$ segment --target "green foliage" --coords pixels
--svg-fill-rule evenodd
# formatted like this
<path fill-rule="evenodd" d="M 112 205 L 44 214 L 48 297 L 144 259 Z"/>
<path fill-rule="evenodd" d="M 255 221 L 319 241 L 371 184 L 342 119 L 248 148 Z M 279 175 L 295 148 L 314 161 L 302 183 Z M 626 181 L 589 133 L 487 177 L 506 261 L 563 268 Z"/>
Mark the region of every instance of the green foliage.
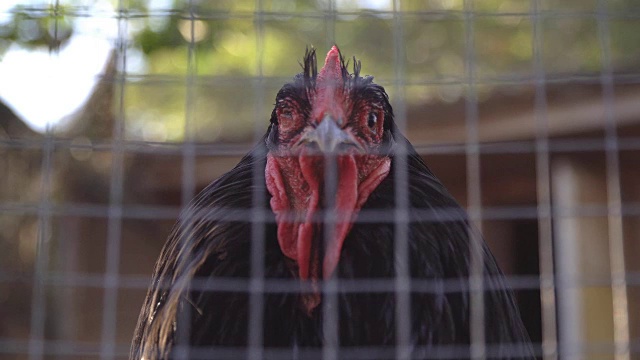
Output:
<path fill-rule="evenodd" d="M 183 39 L 177 28 L 178 18 L 172 16 L 168 22 L 168 24 L 161 29 L 157 30 L 153 30 L 148 25 L 137 34 L 134 36 L 134 42 L 139 45 L 145 55 L 147 55 L 166 48 L 173 48 L 184 44 Z"/>
<path fill-rule="evenodd" d="M 13 41 L 27 47 L 33 48 L 42 47 L 46 47 L 51 50 L 56 50 L 73 35 L 73 25 L 66 13 L 69 8 L 64 6 L 60 6 L 56 7 L 52 6 L 42 9 L 32 9 L 23 5 L 17 5 L 11 12 L 9 22 L 0 23 L 0 43 L 0 54 L 2 54 Z"/>
<path fill-rule="evenodd" d="M 466 81 L 469 55 L 473 56 L 473 69 L 480 82 L 497 78 L 532 76 L 534 67 L 534 27 L 540 27 L 541 45 L 538 49 L 547 74 L 598 73 L 603 65 L 598 14 L 600 10 L 597 0 L 541 0 L 539 21 L 531 15 L 532 0 L 486 0 L 472 2 L 475 13 L 471 23 L 465 22 L 464 0 L 400 0 L 399 14 L 392 14 L 392 0 L 384 8 L 366 8 L 366 2 L 354 0 L 269 0 L 169 1 L 169 8 L 158 8 L 158 1 L 124 0 L 123 16 L 128 17 L 129 45 L 144 66 L 127 70 L 143 79 L 126 82 L 125 94 L 128 135 L 134 138 L 180 141 L 185 135 L 185 123 L 196 124 L 193 136 L 202 141 L 223 141 L 225 137 L 236 138 L 253 134 L 257 113 L 264 117 L 264 128 L 275 93 L 284 80 L 299 71 L 298 63 L 307 45 L 318 47 L 320 62 L 323 54 L 335 41 L 349 58 L 354 55 L 362 61 L 364 74 L 372 74 L 392 93 L 398 90 L 393 86 L 397 75 L 414 84 L 404 90 L 408 102 L 453 101 L 464 95 L 459 83 Z M 32 47 L 58 48 L 74 34 L 74 18 L 85 8 L 63 5 L 39 10 L 20 6 L 11 11 L 11 20 L 0 25 L 0 51 L 11 43 Z M 607 3 L 613 69 L 627 69 L 634 66 L 640 57 L 640 26 L 636 18 L 626 19 L 623 15 L 640 11 L 636 0 L 614 0 Z M 187 88 L 188 79 L 195 79 L 195 90 Z M 489 80 L 482 90 L 490 92 L 493 85 Z M 472 48 L 466 33 L 473 30 Z M 268 80 L 256 81 L 258 75 L 264 76 Z M 112 0 L 114 7 L 122 2 Z"/>

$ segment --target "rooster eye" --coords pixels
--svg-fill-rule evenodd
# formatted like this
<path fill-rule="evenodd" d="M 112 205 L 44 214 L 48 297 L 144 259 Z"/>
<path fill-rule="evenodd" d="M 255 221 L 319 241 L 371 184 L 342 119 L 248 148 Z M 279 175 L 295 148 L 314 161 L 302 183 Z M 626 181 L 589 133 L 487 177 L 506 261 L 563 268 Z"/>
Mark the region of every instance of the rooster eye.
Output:
<path fill-rule="evenodd" d="M 367 123 L 367 124 L 370 128 L 374 128 L 376 126 L 377 122 L 377 116 L 374 112 L 370 112 L 368 116 Z"/>
<path fill-rule="evenodd" d="M 296 126 L 296 119 L 297 115 L 294 109 L 286 106 L 281 106 L 277 111 L 277 116 L 278 124 L 279 128 L 283 131 L 289 131 Z"/>

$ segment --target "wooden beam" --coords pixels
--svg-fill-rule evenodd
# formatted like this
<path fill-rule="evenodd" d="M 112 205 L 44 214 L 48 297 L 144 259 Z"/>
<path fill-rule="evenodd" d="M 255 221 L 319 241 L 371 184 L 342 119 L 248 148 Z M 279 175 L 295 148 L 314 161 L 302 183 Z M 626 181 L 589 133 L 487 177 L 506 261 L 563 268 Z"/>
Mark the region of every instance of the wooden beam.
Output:
<path fill-rule="evenodd" d="M 535 139 L 537 126 L 531 94 L 517 96 L 497 96 L 479 105 L 479 142 L 497 142 Z M 407 133 L 413 144 L 465 144 L 467 131 L 463 104 L 456 103 L 447 106 L 439 105 L 423 105 L 410 109 Z M 604 126 L 604 115 L 605 107 L 600 91 L 593 91 L 573 99 L 566 99 L 555 93 L 548 95 L 548 109 L 546 113 L 549 136 L 553 137 L 557 136 L 572 135 L 601 130 Z M 640 124 L 640 85 L 619 90 L 613 99 L 616 119 L 619 126 Z M 573 91 L 570 87 L 565 91 Z M 556 100 L 551 96 L 559 96 Z M 516 104 L 509 104 L 512 100 Z"/>

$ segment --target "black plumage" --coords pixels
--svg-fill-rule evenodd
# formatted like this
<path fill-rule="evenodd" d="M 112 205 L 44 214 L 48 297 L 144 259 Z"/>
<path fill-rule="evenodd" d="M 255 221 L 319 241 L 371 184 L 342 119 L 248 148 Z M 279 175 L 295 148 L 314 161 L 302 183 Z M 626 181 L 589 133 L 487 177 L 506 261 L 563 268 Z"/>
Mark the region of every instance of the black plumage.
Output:
<path fill-rule="evenodd" d="M 188 349 L 187 358 L 213 358 L 211 350 L 240 350 L 247 346 L 250 325 L 248 281 L 251 273 L 252 230 L 261 229 L 264 242 L 264 273 L 266 281 L 281 279 L 298 283 L 290 258 L 284 256 L 278 244 L 276 223 L 269 207 L 270 194 L 265 190 L 264 175 L 267 152 L 274 150 L 278 121 L 274 110 L 269 128 L 262 141 L 230 171 L 204 189 L 183 214 L 162 251 L 155 268 L 152 283 L 141 311 L 131 350 L 131 359 L 161 359 L 177 357 L 176 349 Z M 373 97 L 384 104 L 384 143 L 379 149 L 392 157 L 390 173 L 371 194 L 360 211 L 360 220 L 369 211 L 382 210 L 387 217 L 378 221 L 355 221 L 344 242 L 335 276 L 346 285 L 359 281 L 388 279 L 392 285 L 395 274 L 394 237 L 396 224 L 392 209 L 396 206 L 395 156 L 398 149 L 405 148 L 410 214 L 408 225 L 409 269 L 411 280 L 411 341 L 414 358 L 468 358 L 470 349 L 470 294 L 469 290 L 470 238 L 481 240 L 479 236 L 470 237 L 474 230 L 464 212 L 393 123 L 393 112 L 383 88 L 373 83 L 372 77 L 359 77 L 359 62 L 349 88 L 360 102 Z M 375 349 L 368 358 L 388 358 L 394 356 L 393 347 L 396 341 L 396 296 L 391 285 L 386 291 L 338 292 L 339 341 L 341 357 L 349 358 L 348 351 L 362 347 Z M 314 358 L 323 343 L 322 305 L 309 314 L 300 305 L 300 292 L 269 292 L 264 293 L 263 330 L 264 356 L 283 354 L 287 357 Z M 485 336 L 489 358 L 532 358 L 532 348 L 510 291 L 487 246 L 481 243 L 484 276 Z M 307 94 L 315 79 L 315 54 L 311 52 L 305 57 L 304 70 L 279 92 L 277 99 L 298 97 L 298 107 L 308 107 Z M 258 204 L 262 206 L 267 215 L 260 227 L 249 221 L 251 209 Z"/>

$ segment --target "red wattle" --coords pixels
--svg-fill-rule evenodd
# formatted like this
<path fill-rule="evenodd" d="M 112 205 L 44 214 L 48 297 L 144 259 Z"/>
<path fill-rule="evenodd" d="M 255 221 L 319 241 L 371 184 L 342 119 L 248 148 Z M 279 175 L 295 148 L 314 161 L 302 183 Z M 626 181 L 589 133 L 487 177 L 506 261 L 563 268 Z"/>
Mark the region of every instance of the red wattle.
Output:
<path fill-rule="evenodd" d="M 276 216 L 278 241 L 284 255 L 296 261 L 298 268 L 298 276 L 303 280 L 310 280 L 316 292 L 303 296 L 304 306 L 310 313 L 320 302 L 316 283 L 320 276 L 320 267 L 319 250 L 312 254 L 315 226 L 320 222 L 316 218 L 320 202 L 320 196 L 333 197 L 334 208 L 328 210 L 336 214 L 333 231 L 326 244 L 322 266 L 322 275 L 326 279 L 331 277 L 338 265 L 344 242 L 359 211 L 370 195 L 389 173 L 390 167 L 390 158 L 381 158 L 364 166 L 365 172 L 364 179 L 359 180 L 359 170 L 355 155 L 343 155 L 337 157 L 338 181 L 335 194 L 324 194 L 324 157 L 308 155 L 303 153 L 298 157 L 278 157 L 268 153 L 265 172 L 267 189 L 272 196 L 270 203 L 272 209 Z M 324 244 L 325 239 L 316 239 L 320 244 Z"/>
<path fill-rule="evenodd" d="M 353 155 L 348 156 L 340 156 L 338 159 L 338 168 L 339 174 L 337 190 L 337 194 L 325 194 L 325 196 L 335 196 L 335 215 L 336 213 L 334 233 L 327 245 L 323 262 L 323 276 L 325 279 L 330 278 L 338 264 L 343 243 L 352 225 L 353 219 L 355 214 L 359 209 L 356 208 L 356 201 L 358 193 L 357 168 Z"/>
<path fill-rule="evenodd" d="M 289 216 L 293 216 L 293 211 L 278 164 L 270 154 L 267 159 L 265 171 L 265 179 L 268 191 L 272 196 L 270 203 L 271 208 L 275 215 L 277 224 L 277 236 L 280 247 L 284 255 L 292 259 L 297 259 L 298 255 L 297 250 L 297 242 L 291 239 L 297 239 L 298 231 L 296 224 L 285 217 Z"/>

